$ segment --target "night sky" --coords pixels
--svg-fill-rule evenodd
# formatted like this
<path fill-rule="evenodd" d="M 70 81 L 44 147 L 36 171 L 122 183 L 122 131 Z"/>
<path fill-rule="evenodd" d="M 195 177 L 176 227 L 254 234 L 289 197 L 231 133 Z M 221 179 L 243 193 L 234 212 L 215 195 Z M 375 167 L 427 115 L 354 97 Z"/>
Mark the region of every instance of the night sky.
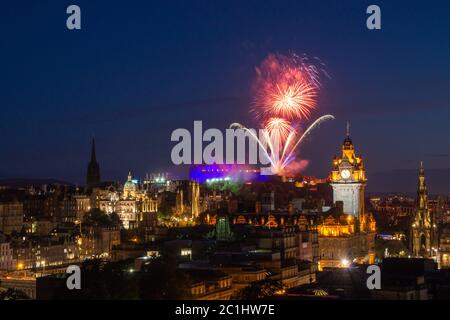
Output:
<path fill-rule="evenodd" d="M 369 178 L 368 189 L 375 191 L 415 191 L 418 162 L 423 158 L 429 177 L 430 192 L 450 192 L 450 48 L 450 4 L 441 1 L 179 1 L 23 1 L 3 1 L 0 10 L 0 135 L 0 178 L 54 178 L 80 184 L 84 182 L 92 137 L 96 138 L 97 152 L 103 180 L 125 180 L 129 169 L 139 177 L 146 172 L 170 171 L 171 132 L 178 127 L 192 130 L 193 120 L 203 120 L 204 127 L 225 129 L 233 121 L 255 126 L 249 111 L 255 68 L 269 53 L 303 53 L 321 58 L 332 78 L 324 83 L 315 117 L 328 113 L 334 114 L 337 120 L 323 124 L 301 150 L 301 156 L 311 161 L 304 173 L 324 177 L 329 172 L 333 155 L 338 152 L 344 138 L 346 120 L 351 122 L 351 134 L 357 150 L 364 157 Z M 71 4 L 80 5 L 82 13 L 82 31 L 69 31 L 66 27 L 66 7 Z M 378 3 L 382 12 L 382 31 L 369 31 L 366 27 L 366 7 Z"/>

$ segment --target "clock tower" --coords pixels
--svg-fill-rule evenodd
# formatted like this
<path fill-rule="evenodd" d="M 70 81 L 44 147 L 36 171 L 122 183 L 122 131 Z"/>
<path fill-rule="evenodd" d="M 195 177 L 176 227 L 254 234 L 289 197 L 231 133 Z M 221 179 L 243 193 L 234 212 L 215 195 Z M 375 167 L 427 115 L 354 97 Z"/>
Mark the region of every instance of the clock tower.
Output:
<path fill-rule="evenodd" d="M 322 221 L 318 226 L 318 235 L 320 253 L 319 270 L 328 267 L 349 267 L 353 262 L 359 264 L 365 263 L 373 264 L 375 260 L 375 245 L 376 223 L 371 213 L 365 212 L 364 203 L 364 193 L 366 178 L 362 157 L 355 154 L 354 146 L 349 133 L 349 125 L 347 122 L 347 133 L 343 143 L 341 157 L 335 156 L 332 162 L 332 170 L 329 177 L 330 183 L 333 189 L 333 201 L 336 205 L 323 215 Z"/>
<path fill-rule="evenodd" d="M 362 157 L 355 154 L 354 146 L 349 133 L 349 125 L 347 122 L 347 130 L 346 137 L 342 146 L 342 152 L 340 157 L 335 156 L 332 163 L 332 170 L 330 176 L 330 183 L 333 189 L 333 202 L 342 201 L 343 205 L 343 213 L 348 214 L 353 216 L 361 221 L 364 220 L 364 191 L 366 179 Z"/>

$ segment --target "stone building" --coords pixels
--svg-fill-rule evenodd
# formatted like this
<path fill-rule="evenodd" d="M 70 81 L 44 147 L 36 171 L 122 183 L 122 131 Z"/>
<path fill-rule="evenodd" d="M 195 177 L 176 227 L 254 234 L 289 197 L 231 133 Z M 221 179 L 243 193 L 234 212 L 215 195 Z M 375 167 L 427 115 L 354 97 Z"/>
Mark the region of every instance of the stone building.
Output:
<path fill-rule="evenodd" d="M 0 232 L 7 234 L 11 234 L 13 231 L 20 232 L 23 226 L 23 221 L 24 217 L 23 210 L 23 204 L 17 201 L 9 201 L 5 202 L 0 202 Z"/>
<path fill-rule="evenodd" d="M 333 196 L 334 208 L 329 212 L 323 213 L 323 222 L 318 226 L 320 255 L 319 270 L 328 267 L 347 267 L 353 262 L 374 264 L 375 252 L 375 238 L 376 224 L 371 214 L 365 212 L 364 199 L 364 190 L 367 181 L 362 157 L 356 155 L 353 143 L 350 137 L 348 124 L 347 126 L 347 134 L 344 140 L 340 157 L 335 156 L 332 162 L 332 170 L 330 176 L 331 185 L 333 189 Z"/>
<path fill-rule="evenodd" d="M 426 183 L 424 167 L 423 166 L 423 162 L 420 163 L 417 197 L 416 202 L 416 208 L 411 226 L 411 234 L 410 238 L 411 244 L 411 252 L 414 257 L 422 257 L 427 258 L 436 256 L 437 244 L 436 232 L 437 230 L 436 225 L 432 219 L 428 205 L 428 195 Z"/>
<path fill-rule="evenodd" d="M 14 270 L 16 264 L 13 255 L 13 250 L 11 247 L 10 243 L 9 243 L 4 235 L 0 234 L 0 271 L 7 271 Z"/>
<path fill-rule="evenodd" d="M 133 229 L 138 227 L 139 223 L 144 220 L 143 215 L 146 213 L 157 212 L 158 207 L 157 200 L 148 193 L 145 189 L 141 188 L 133 178 L 130 172 L 122 190 L 115 190 L 111 188 L 110 189 L 97 191 L 98 193 L 97 198 L 98 208 L 108 214 L 115 212 L 118 214 L 125 229 Z"/>
<path fill-rule="evenodd" d="M 450 224 L 446 223 L 448 224 L 441 225 L 439 234 L 438 255 L 438 263 L 440 268 L 444 268 L 446 269 L 450 268 Z"/>

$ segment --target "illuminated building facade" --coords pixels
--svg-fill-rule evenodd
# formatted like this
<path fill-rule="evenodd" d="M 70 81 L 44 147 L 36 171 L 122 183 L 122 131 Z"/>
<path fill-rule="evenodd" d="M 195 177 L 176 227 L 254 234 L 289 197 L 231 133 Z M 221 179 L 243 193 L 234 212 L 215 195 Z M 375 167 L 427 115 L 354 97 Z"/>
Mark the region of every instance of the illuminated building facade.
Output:
<path fill-rule="evenodd" d="M 82 194 L 78 194 L 74 195 L 75 202 L 76 220 L 79 223 L 89 211 L 91 208 L 91 200 L 89 196 Z"/>
<path fill-rule="evenodd" d="M 190 182 L 191 190 L 191 215 L 193 219 L 198 217 L 200 213 L 200 186 L 199 182 L 193 181 Z"/>
<path fill-rule="evenodd" d="M 332 170 L 330 176 L 330 184 L 333 189 L 333 196 L 334 208 L 329 212 L 325 213 L 323 221 L 318 227 L 320 256 L 319 269 L 326 267 L 348 267 L 352 262 L 363 263 L 374 263 L 375 254 L 374 251 L 376 224 L 371 214 L 366 214 L 364 206 L 364 191 L 366 180 L 365 172 L 362 157 L 355 155 L 354 146 L 349 134 L 349 128 L 347 124 L 347 134 L 342 146 L 342 152 L 341 157 L 335 156 L 332 163 Z"/>
<path fill-rule="evenodd" d="M 156 192 L 169 191 L 172 182 L 169 178 L 169 174 L 167 173 L 163 173 L 149 174 L 147 173 L 144 180 L 143 181 L 144 186 L 148 189 L 151 189 Z"/>
<path fill-rule="evenodd" d="M 143 220 L 143 214 L 151 212 L 157 212 L 157 200 L 150 196 L 146 190 L 140 188 L 137 181 L 132 178 L 131 172 L 130 172 L 127 180 L 124 185 L 121 193 L 113 190 L 108 190 L 101 193 L 98 203 L 99 205 L 99 209 L 109 214 L 114 212 L 118 214 L 125 229 L 132 229 L 137 227 L 139 222 Z"/>
<path fill-rule="evenodd" d="M 113 246 L 120 245 L 120 229 L 116 227 L 85 227 L 82 236 L 77 240 L 78 249 L 80 258 L 83 259 L 95 257 L 100 257 L 104 258 L 109 257 L 112 251 Z"/>
<path fill-rule="evenodd" d="M 192 222 L 196 218 L 198 217 L 200 213 L 204 210 L 202 206 L 200 187 L 200 183 L 196 181 L 183 180 L 179 180 L 174 182 L 175 192 L 167 192 L 166 195 L 171 194 L 170 198 L 171 198 L 175 201 L 170 201 L 169 198 L 165 198 L 163 194 L 160 199 L 162 203 L 166 202 L 171 208 L 171 213 L 178 219 L 180 219 Z"/>
<path fill-rule="evenodd" d="M 16 242 L 12 245 L 13 253 L 13 258 L 16 264 L 15 270 L 24 270 L 31 269 L 48 268 L 60 266 L 69 263 L 77 262 L 79 255 L 78 247 L 74 241 L 61 238 L 49 237 L 38 237 L 36 238 L 26 238 Z"/>

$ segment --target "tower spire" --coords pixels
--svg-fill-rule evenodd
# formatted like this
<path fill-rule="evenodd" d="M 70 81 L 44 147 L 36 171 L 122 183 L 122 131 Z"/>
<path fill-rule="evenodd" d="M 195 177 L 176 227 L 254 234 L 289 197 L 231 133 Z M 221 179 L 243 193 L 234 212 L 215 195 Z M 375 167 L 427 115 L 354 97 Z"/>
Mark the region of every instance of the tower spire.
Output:
<path fill-rule="evenodd" d="M 417 193 L 416 206 L 411 230 L 412 252 L 414 256 L 430 257 L 434 254 L 432 251 L 435 241 L 435 236 L 431 216 L 428 205 L 428 195 L 423 161 L 420 161 L 420 164 L 418 180 L 418 188 Z"/>
<path fill-rule="evenodd" d="M 93 137 L 92 141 L 91 150 L 91 156 L 90 161 L 88 164 L 86 180 L 86 183 L 88 187 L 92 187 L 100 183 L 100 167 L 97 161 L 96 156 L 96 155 L 95 141 Z"/>
<path fill-rule="evenodd" d="M 423 164 L 423 161 L 420 161 L 419 177 L 418 186 L 418 199 L 419 207 L 427 209 L 427 205 L 428 197 L 426 183 L 425 172 Z"/>
<path fill-rule="evenodd" d="M 346 128 L 346 136 L 349 137 L 350 135 L 350 125 L 349 121 L 347 121 Z"/>
<path fill-rule="evenodd" d="M 96 139 L 92 138 L 91 156 L 91 162 L 95 162 L 97 161 L 96 159 L 96 155 L 95 140 Z"/>

